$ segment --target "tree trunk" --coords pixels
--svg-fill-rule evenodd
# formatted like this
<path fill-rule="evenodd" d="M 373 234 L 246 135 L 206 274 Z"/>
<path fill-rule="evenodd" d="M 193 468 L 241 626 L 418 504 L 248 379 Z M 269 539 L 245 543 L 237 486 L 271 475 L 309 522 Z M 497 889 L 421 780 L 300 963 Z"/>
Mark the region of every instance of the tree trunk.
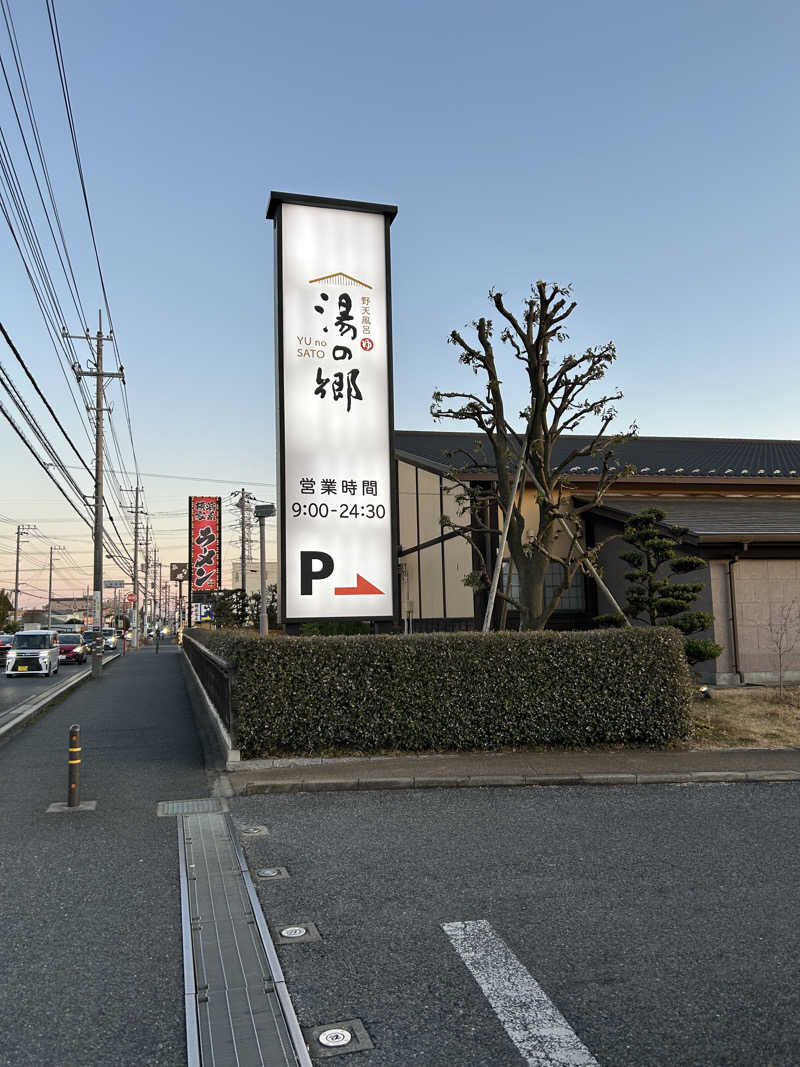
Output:
<path fill-rule="evenodd" d="M 548 605 L 545 600 L 544 582 L 550 559 L 543 553 L 535 550 L 523 556 L 518 565 L 520 588 L 520 630 L 542 630 L 546 622 Z"/>

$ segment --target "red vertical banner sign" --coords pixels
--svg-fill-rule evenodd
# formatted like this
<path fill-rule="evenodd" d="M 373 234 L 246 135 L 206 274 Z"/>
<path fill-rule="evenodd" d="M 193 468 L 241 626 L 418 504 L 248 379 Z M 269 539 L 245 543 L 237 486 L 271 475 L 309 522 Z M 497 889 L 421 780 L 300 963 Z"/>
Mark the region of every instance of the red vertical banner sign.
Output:
<path fill-rule="evenodd" d="M 221 497 L 189 497 L 190 515 L 189 519 L 190 541 L 191 590 L 196 593 L 215 592 L 221 588 Z"/>

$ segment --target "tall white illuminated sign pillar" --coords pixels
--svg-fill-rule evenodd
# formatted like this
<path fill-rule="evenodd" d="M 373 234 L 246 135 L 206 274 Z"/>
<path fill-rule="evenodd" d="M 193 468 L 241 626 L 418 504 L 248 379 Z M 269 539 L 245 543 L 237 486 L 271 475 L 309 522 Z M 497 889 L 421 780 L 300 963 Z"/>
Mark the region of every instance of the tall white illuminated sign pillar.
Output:
<path fill-rule="evenodd" d="M 276 335 L 276 379 L 278 402 L 278 450 L 280 609 L 283 624 L 344 619 L 390 622 L 398 617 L 395 465 L 392 461 L 393 409 L 389 229 L 397 207 L 272 192 L 266 216 L 275 223 Z"/>

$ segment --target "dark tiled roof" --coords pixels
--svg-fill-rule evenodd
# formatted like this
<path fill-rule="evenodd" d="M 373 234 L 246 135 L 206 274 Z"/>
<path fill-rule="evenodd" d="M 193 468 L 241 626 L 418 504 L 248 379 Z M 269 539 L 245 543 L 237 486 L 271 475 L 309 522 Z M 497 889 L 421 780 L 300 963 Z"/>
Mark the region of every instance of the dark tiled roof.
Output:
<path fill-rule="evenodd" d="M 770 496 L 736 498 L 708 497 L 620 496 L 609 494 L 604 498 L 601 510 L 624 515 L 632 515 L 656 506 L 666 513 L 665 523 L 687 528 L 701 540 L 740 540 L 749 538 L 767 540 L 800 539 L 800 499 Z"/>
<path fill-rule="evenodd" d="M 640 437 L 615 449 L 620 465 L 632 464 L 639 475 L 651 477 L 770 478 L 800 478 L 800 441 L 662 437 Z M 479 444 L 478 456 L 489 462 L 485 439 L 479 432 L 469 433 L 442 431 L 401 431 L 395 431 L 395 449 L 402 458 L 412 458 L 433 467 L 445 470 L 465 464 L 465 456 L 457 454 L 459 449 L 475 452 L 475 445 Z M 554 453 L 555 462 L 560 463 L 573 449 L 589 442 L 592 438 L 582 435 L 564 435 L 558 440 Z M 575 474 L 593 474 L 600 464 L 597 457 L 578 459 L 568 470 Z M 451 459 L 447 452 L 456 453 Z"/>

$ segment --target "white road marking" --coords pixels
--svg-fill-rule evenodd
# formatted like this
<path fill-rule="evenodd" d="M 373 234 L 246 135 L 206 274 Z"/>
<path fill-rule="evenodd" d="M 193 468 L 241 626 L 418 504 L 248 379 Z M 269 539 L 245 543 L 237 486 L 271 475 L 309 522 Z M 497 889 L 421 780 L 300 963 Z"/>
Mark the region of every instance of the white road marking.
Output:
<path fill-rule="evenodd" d="M 486 921 L 456 922 L 442 924 L 442 928 L 480 987 L 510 1038 L 529 1067 L 599 1067 L 597 1062 L 538 984 Z"/>

